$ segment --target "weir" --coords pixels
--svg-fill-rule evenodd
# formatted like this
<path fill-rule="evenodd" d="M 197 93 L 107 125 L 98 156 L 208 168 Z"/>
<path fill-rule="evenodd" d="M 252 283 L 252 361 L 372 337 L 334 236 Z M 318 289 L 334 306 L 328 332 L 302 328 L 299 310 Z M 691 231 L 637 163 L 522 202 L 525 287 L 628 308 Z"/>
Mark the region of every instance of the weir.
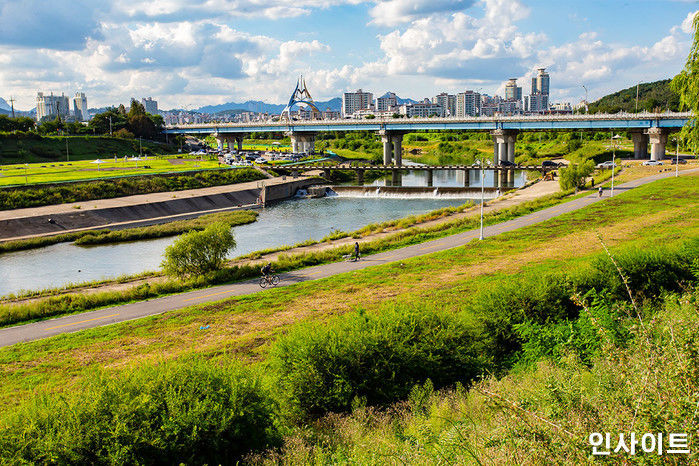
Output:
<path fill-rule="evenodd" d="M 481 197 L 481 187 L 433 187 L 411 186 L 317 186 L 310 188 L 309 192 L 315 195 L 324 195 L 344 197 L 371 198 L 411 198 L 476 199 Z M 491 199 L 502 194 L 502 190 L 497 187 L 484 187 L 483 192 L 485 197 Z"/>

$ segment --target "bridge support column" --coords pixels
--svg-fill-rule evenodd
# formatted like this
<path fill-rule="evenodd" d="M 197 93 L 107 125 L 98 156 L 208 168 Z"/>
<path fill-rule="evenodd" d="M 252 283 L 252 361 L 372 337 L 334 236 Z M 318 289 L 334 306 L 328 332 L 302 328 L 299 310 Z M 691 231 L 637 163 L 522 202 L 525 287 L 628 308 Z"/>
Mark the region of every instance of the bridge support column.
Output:
<path fill-rule="evenodd" d="M 504 161 L 510 161 L 514 163 L 515 144 L 517 133 L 517 131 L 509 130 L 503 130 L 499 129 L 491 132 L 494 144 L 494 163 L 497 165 Z"/>
<path fill-rule="evenodd" d="M 237 136 L 235 137 L 236 147 L 237 151 L 242 151 L 243 145 L 243 141 L 244 137 L 242 136 Z M 230 146 L 230 142 L 229 144 L 229 148 L 233 148 Z"/>
<path fill-rule="evenodd" d="M 663 159 L 665 155 L 665 151 L 668 135 L 667 131 L 660 128 L 655 127 L 648 130 L 648 135 L 651 146 L 651 160 L 657 161 Z"/>
<path fill-rule="evenodd" d="M 433 185 L 433 170 L 427 170 L 427 185 L 428 187 L 432 187 Z"/>
<path fill-rule="evenodd" d="M 644 159 L 648 158 L 648 151 L 649 135 L 642 132 L 632 132 L 631 135 L 634 146 L 634 159 Z"/>
<path fill-rule="evenodd" d="M 383 165 L 386 166 L 390 165 L 392 162 L 392 145 L 390 137 L 386 135 L 384 135 L 381 137 L 383 145 Z"/>
<path fill-rule="evenodd" d="M 217 133 L 212 134 L 217 141 L 218 150 L 221 151 L 223 150 L 223 146 L 227 139 L 226 138 L 226 137 Z"/>
<path fill-rule="evenodd" d="M 316 133 L 312 132 L 306 132 L 302 133 L 296 132 L 291 131 L 286 134 L 290 137 L 291 142 L 291 146 L 292 152 L 297 153 L 304 153 L 311 154 L 314 150 L 314 145 Z"/>
<path fill-rule="evenodd" d="M 394 164 L 399 167 L 402 166 L 402 140 L 403 134 L 393 134 L 392 137 Z"/>
<path fill-rule="evenodd" d="M 463 170 L 464 178 L 463 186 L 465 187 L 469 187 L 470 185 L 470 177 L 469 179 L 470 172 L 468 169 L 464 169 L 466 170 Z"/>
<path fill-rule="evenodd" d="M 357 180 L 357 184 L 361 186 L 362 185 L 364 184 L 364 170 L 362 169 L 358 169 L 357 171 L 356 169 Z"/>

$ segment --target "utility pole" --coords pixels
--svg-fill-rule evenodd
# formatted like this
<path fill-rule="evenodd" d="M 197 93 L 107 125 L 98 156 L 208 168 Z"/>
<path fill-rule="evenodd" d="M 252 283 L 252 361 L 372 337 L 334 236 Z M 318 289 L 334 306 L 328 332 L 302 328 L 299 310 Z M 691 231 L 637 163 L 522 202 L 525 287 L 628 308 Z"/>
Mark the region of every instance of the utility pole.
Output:
<path fill-rule="evenodd" d="M 110 130 L 109 129 L 110 137 L 112 137 L 112 118 L 110 114 L 109 118 Z"/>
<path fill-rule="evenodd" d="M 638 106 L 639 88 L 639 83 L 637 83 L 636 95 L 635 108 L 635 113 L 638 113 Z"/>
<path fill-rule="evenodd" d="M 15 118 L 14 105 L 14 100 L 12 96 L 11 95 L 10 100 L 11 106 L 12 116 L 13 120 Z"/>
<path fill-rule="evenodd" d="M 65 139 L 66 145 L 66 150 L 67 162 L 69 162 L 69 154 L 68 143 L 68 139 L 66 135 Z"/>

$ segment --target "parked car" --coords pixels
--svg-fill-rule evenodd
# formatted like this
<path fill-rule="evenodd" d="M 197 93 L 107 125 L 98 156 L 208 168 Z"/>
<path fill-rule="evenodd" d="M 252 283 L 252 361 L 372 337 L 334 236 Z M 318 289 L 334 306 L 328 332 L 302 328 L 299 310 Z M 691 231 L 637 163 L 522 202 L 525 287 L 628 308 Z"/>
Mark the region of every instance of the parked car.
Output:
<path fill-rule="evenodd" d="M 687 164 L 687 162 L 685 159 L 681 158 L 672 158 L 671 160 L 671 164 Z"/>
<path fill-rule="evenodd" d="M 606 161 L 596 165 L 596 168 L 613 168 L 617 166 L 616 164 L 615 164 L 611 161 Z"/>
<path fill-rule="evenodd" d="M 507 167 L 513 167 L 517 165 L 513 162 L 506 160 L 501 160 L 499 164 L 500 166 Z"/>
<path fill-rule="evenodd" d="M 546 160 L 542 162 L 541 165 L 544 168 L 556 168 L 560 166 L 560 164 L 552 161 L 550 160 Z"/>
<path fill-rule="evenodd" d="M 651 160 L 647 160 L 642 163 L 642 165 L 647 166 L 654 166 L 663 165 L 663 162 L 661 161 Z"/>

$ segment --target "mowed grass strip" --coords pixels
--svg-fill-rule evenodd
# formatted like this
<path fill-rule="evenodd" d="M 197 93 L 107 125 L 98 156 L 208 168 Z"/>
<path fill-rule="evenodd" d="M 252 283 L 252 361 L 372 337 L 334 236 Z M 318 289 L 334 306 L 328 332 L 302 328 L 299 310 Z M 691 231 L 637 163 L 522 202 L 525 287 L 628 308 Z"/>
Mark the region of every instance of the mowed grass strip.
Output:
<path fill-rule="evenodd" d="M 197 354 L 214 359 L 223 357 L 256 362 L 264 357 L 263 349 L 292 324 L 303 321 L 322 320 L 360 307 L 370 312 L 388 301 L 419 305 L 424 302 L 441 303 L 445 309 L 462 310 L 476 290 L 493 286 L 523 271 L 538 272 L 574 270 L 585 266 L 603 250 L 595 235 L 601 234 L 610 248 L 641 248 L 663 243 L 674 244 L 699 235 L 696 176 L 658 181 L 578 211 L 529 227 L 443 252 L 316 281 L 175 311 L 166 314 L 0 349 L 0 377 L 4 381 L 0 394 L 0 404 L 4 409 L 30 396 L 37 386 L 60 391 L 80 380 L 95 366 L 117 370 L 147 361 L 181 358 Z"/>

